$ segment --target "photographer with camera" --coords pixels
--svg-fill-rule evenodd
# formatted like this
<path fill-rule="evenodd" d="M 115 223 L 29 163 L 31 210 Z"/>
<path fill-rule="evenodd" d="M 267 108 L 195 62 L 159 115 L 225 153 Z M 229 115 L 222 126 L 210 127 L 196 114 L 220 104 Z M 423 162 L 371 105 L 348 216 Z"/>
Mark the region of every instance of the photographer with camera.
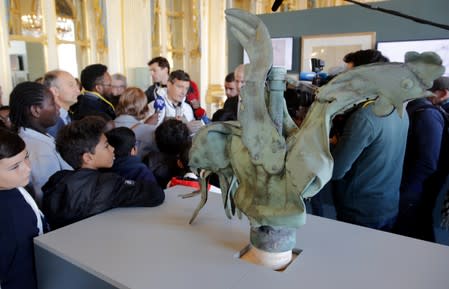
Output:
<path fill-rule="evenodd" d="M 327 74 L 323 72 L 325 64 L 323 60 L 316 58 L 311 58 L 312 73 L 300 73 L 300 79 L 305 81 L 298 81 L 293 79 L 287 78 L 288 85 L 286 90 L 284 96 L 289 114 L 294 121 L 299 128 L 306 115 L 310 106 L 311 106 L 315 99 L 316 90 L 321 86 L 328 82 Z"/>

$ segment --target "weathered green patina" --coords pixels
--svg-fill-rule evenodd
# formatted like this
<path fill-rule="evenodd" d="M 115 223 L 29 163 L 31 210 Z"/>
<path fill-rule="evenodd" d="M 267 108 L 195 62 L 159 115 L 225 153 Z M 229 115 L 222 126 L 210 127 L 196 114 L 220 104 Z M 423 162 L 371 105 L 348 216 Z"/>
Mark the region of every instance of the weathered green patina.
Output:
<path fill-rule="evenodd" d="M 374 111 L 379 116 L 391 113 L 394 109 L 402 116 L 404 102 L 428 95 L 427 90 L 432 84 L 433 80 L 442 75 L 444 71 L 441 59 L 437 54 L 430 52 L 419 54 L 412 51 L 406 55 L 405 63 L 374 64 L 359 67 L 341 74 L 318 90 L 317 97 L 300 128 L 296 126 L 288 114 L 282 94 L 285 83 L 285 72 L 281 69 L 270 69 L 272 64 L 272 49 L 269 33 L 260 18 L 237 9 L 228 9 L 226 13 L 230 29 L 248 53 L 251 63 L 245 66 L 245 85 L 241 90 L 241 103 L 239 113 L 239 121 L 214 123 L 203 128 L 195 136 L 190 154 L 190 168 L 218 173 L 226 215 L 230 218 L 236 212 L 242 212 L 249 219 L 251 226 L 251 243 L 261 249 L 272 252 L 284 251 L 295 246 L 294 230 L 305 223 L 306 217 L 303 199 L 314 196 L 331 179 L 333 163 L 329 148 L 329 134 L 332 118 L 359 103 L 368 100 L 375 100 Z M 201 188 L 201 201 L 189 222 L 194 220 L 207 200 L 207 190 L 204 182 Z M 266 83 L 267 75 L 269 79 L 268 84 L 271 91 L 267 91 Z M 278 244 L 277 239 L 287 240 Z"/>

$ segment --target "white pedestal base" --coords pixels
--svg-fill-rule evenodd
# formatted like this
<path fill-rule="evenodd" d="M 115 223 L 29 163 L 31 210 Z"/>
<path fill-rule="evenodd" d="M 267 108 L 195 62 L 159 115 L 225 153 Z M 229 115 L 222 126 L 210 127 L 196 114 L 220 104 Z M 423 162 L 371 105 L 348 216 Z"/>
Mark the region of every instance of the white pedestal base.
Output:
<path fill-rule="evenodd" d="M 274 253 L 260 250 L 253 246 L 244 254 L 240 258 L 251 263 L 268 267 L 274 270 L 282 270 L 291 262 L 292 258 L 292 250 L 284 252 L 280 252 Z"/>

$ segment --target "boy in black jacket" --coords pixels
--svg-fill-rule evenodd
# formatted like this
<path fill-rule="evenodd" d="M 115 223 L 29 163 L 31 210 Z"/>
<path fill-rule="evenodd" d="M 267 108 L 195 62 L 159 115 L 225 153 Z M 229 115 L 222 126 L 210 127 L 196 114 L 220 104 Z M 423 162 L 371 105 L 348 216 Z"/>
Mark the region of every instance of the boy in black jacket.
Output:
<path fill-rule="evenodd" d="M 165 196 L 163 190 L 154 182 L 137 182 L 126 179 L 114 173 L 98 172 L 98 168 L 109 168 L 113 165 L 114 157 L 114 148 L 108 144 L 104 131 L 106 123 L 100 118 L 94 116 L 90 116 L 81 120 L 73 122 L 60 130 L 56 140 L 56 148 L 66 162 L 76 170 L 72 171 L 63 170 L 55 173 L 43 187 L 44 196 L 43 209 L 52 229 L 56 229 L 116 207 L 141 206 L 153 207 L 163 203 Z"/>
<path fill-rule="evenodd" d="M 136 137 L 134 132 L 130 128 L 124 127 L 117 127 L 105 133 L 109 144 L 113 146 L 115 150 L 114 151 L 115 158 L 112 168 L 107 170 L 108 171 L 114 172 L 129 180 L 139 181 L 156 182 L 156 180 L 151 170 L 145 165 L 137 154 Z"/>

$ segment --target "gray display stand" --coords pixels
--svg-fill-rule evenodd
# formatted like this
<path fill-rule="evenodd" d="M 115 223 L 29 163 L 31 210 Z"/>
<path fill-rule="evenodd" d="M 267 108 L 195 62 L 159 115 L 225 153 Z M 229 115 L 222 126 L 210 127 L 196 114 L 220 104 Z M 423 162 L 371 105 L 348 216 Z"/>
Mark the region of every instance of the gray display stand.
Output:
<path fill-rule="evenodd" d="M 382 232 L 314 216 L 308 216 L 307 224 L 297 231 L 297 246 L 302 252 L 284 272 L 275 272 L 263 267 L 247 263 L 235 256 L 248 244 L 249 228 L 247 220 L 227 219 L 223 210 L 220 196 L 213 194 L 193 225 L 189 225 L 188 221 L 200 198 L 182 199 L 177 196 L 193 189 L 182 187 L 175 187 L 166 191 L 166 201 L 162 206 L 154 208 L 125 208 L 115 209 L 41 236 L 35 239 L 37 272 L 40 289 L 136 288 L 256 288 L 260 289 L 287 288 L 340 288 L 344 289 L 355 288 L 405 288 L 410 289 L 449 288 L 449 247 Z"/>

